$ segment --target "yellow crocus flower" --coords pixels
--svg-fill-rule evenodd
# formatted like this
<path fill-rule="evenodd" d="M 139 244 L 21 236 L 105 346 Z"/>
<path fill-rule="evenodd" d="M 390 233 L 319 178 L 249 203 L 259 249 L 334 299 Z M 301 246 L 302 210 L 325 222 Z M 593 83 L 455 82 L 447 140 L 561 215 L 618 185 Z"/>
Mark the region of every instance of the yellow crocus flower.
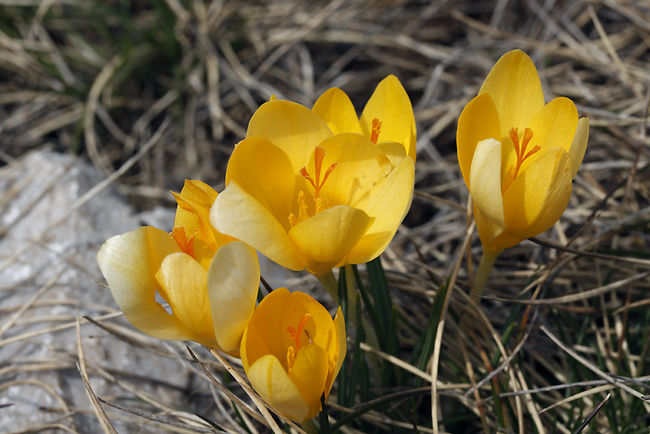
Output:
<path fill-rule="evenodd" d="M 575 105 L 570 99 L 562 97 L 554 99 L 545 105 L 541 84 L 535 66 L 529 57 L 521 51 L 515 50 L 502 56 L 488 75 L 477 96 L 469 102 L 460 115 L 457 132 L 458 159 L 464 180 L 473 198 L 475 220 L 483 248 L 483 255 L 474 286 L 477 292 L 481 293 L 498 253 L 547 230 L 559 219 L 568 204 L 572 189 L 572 182 L 584 157 L 588 139 L 589 118 L 579 118 Z"/>
<path fill-rule="evenodd" d="M 217 194 L 212 188 L 201 182 L 187 180 L 180 194 L 174 194 L 178 204 L 174 227 L 171 234 L 150 226 L 140 228 L 108 239 L 98 252 L 98 263 L 115 300 L 127 319 L 139 330 L 153 337 L 166 340 L 190 340 L 234 355 L 238 354 L 242 333 L 253 312 L 259 287 L 260 271 L 256 253 L 251 247 L 217 232 L 209 223 L 209 212 Z M 157 295 L 170 305 L 171 314 L 155 300 Z"/>
<path fill-rule="evenodd" d="M 383 142 L 393 142 L 400 143 L 405 147 L 407 155 L 416 161 L 416 127 L 413 111 L 410 100 L 399 80 L 394 75 L 389 75 L 380 82 L 368 101 L 360 117 L 357 118 L 353 104 L 345 92 L 338 88 L 332 88 L 323 93 L 316 102 L 312 110 L 327 123 L 332 132 L 336 134 L 347 132 L 362 134 L 380 147 Z"/>
<path fill-rule="evenodd" d="M 241 343 L 241 359 L 248 378 L 253 387 L 265 401 L 290 419 L 299 422 L 315 417 L 321 410 L 321 395 L 327 399 L 334 380 L 339 372 L 346 353 L 346 339 L 345 326 L 340 306 L 334 320 L 322 305 L 308 295 L 300 292 L 291 293 L 284 287 L 273 291 L 260 302 L 245 330 Z"/>
<path fill-rule="evenodd" d="M 249 124 L 246 138 L 236 146 L 228 163 L 225 189 L 215 201 L 210 217 L 215 229 L 245 242 L 275 262 L 292 270 L 306 269 L 317 275 L 324 275 L 334 267 L 367 262 L 377 257 L 388 245 L 408 211 L 413 193 L 414 163 L 400 142 L 382 142 L 380 147 L 362 134 L 348 132 L 335 135 L 325 121 L 311 110 L 297 103 L 276 99 L 263 104 L 254 114 Z M 387 125 L 387 118 L 380 127 Z"/>

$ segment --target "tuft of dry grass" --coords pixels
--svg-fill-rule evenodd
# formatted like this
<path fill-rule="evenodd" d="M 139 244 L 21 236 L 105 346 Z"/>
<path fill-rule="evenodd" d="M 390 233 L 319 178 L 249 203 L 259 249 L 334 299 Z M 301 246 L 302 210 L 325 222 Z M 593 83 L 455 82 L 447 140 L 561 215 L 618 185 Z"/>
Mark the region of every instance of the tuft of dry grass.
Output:
<path fill-rule="evenodd" d="M 397 320 L 398 351 L 391 355 L 350 337 L 350 357 L 394 370 L 393 383 L 375 381 L 370 367 L 370 384 L 358 384 L 355 401 L 342 406 L 336 389 L 329 404 L 330 427 L 345 432 L 522 433 L 649 432 L 647 392 L 650 315 L 648 295 L 650 191 L 647 121 L 650 98 L 650 2 L 613 0 L 358 1 L 266 2 L 219 0 L 80 1 L 68 0 L 0 0 L 0 159 L 6 166 L 38 148 L 79 155 L 107 177 L 69 210 L 69 216 L 112 181 L 138 210 L 173 205 L 168 189 L 179 191 L 185 178 L 203 179 L 220 191 L 232 147 L 244 137 L 248 120 L 257 107 L 274 94 L 310 106 L 322 92 L 335 85 L 345 90 L 359 108 L 386 74 L 398 75 L 411 97 L 418 125 L 416 192 L 411 211 L 383 258 Z M 22 306 L 0 301 L 0 349 L 49 344 L 57 359 L 24 359 L 3 353 L 0 363 L 0 414 L 22 403 L 2 400 L 11 387 L 36 387 L 49 397 L 38 410 L 54 417 L 9 432 L 84 432 L 78 421 L 95 421 L 99 430 L 133 432 L 302 432 L 264 406 L 237 376 L 243 371 L 237 361 L 194 347 L 150 340 L 121 323 L 113 306 L 78 306 L 87 319 L 50 317 L 71 299 L 42 298 L 53 289 L 42 285 Z M 468 196 L 455 156 L 455 126 L 459 114 L 500 55 L 517 47 L 527 52 L 538 66 L 546 97 L 569 96 L 591 123 L 589 146 L 566 213 L 551 231 L 504 252 L 499 258 L 482 301 L 468 297 L 469 279 L 481 249 L 469 216 Z M 109 365 L 84 351 L 84 342 L 99 332 L 107 349 L 127 347 L 143 360 L 166 360 L 186 379 L 183 386 Z M 82 380 L 91 400 L 71 403 L 41 377 L 50 372 L 64 372 Z M 0 261 L 0 270 L 29 259 L 30 248 L 47 242 L 47 235 L 65 220 L 55 220 L 22 251 Z M 69 351 L 60 341 L 63 331 L 79 328 L 79 346 Z M 33 179 L 0 197 L 3 210 Z M 436 330 L 429 339 L 431 357 L 419 357 L 426 330 Z M 289 286 L 314 289 L 316 280 L 296 277 Z M 0 287 L 0 300 L 7 300 L 22 287 Z M 101 292 L 94 268 L 85 289 Z M 36 309 L 53 312 L 48 319 L 28 315 Z M 149 392 L 161 386 L 175 402 Z M 361 267 L 360 278 L 368 283 L 370 271 Z M 0 231 L 2 238 L 12 231 L 10 224 Z M 359 375 L 351 364 L 345 376 Z"/>

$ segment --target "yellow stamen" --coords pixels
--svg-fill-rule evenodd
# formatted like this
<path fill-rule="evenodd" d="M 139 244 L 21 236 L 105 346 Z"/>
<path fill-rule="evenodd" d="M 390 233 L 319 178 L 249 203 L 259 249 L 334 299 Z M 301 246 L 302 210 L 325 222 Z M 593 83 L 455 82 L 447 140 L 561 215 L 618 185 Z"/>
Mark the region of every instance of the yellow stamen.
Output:
<path fill-rule="evenodd" d="M 301 347 L 301 336 L 304 329 L 308 321 L 311 317 L 311 313 L 307 313 L 302 316 L 299 324 L 297 329 L 290 325 L 286 329 L 290 334 L 292 339 L 294 339 L 295 345 L 295 351 L 299 351 Z M 305 333 L 306 335 L 306 330 Z"/>
<path fill-rule="evenodd" d="M 382 122 L 378 120 L 380 119 L 374 118 L 372 122 L 372 128 L 371 137 L 370 139 L 373 144 L 376 144 L 378 140 L 379 135 L 381 128 Z"/>
<path fill-rule="evenodd" d="M 193 240 L 196 235 L 196 231 L 192 236 L 188 238 L 186 232 L 185 227 L 174 227 L 172 230 L 171 235 L 174 240 L 182 252 L 194 257 Z"/>
<path fill-rule="evenodd" d="M 329 166 L 321 181 L 321 173 L 323 161 L 326 154 L 326 152 L 324 148 L 317 146 L 315 148 L 314 160 L 315 166 L 315 179 L 311 177 L 307 171 L 306 167 L 301 168 L 299 172 L 306 180 L 310 182 L 314 189 L 314 194 L 315 212 L 317 214 L 323 210 L 322 201 L 320 197 L 321 189 L 324 184 L 331 173 L 338 165 L 338 163 L 333 163 Z"/>
<path fill-rule="evenodd" d="M 288 370 L 291 370 L 295 362 L 296 358 L 296 351 L 294 347 L 290 345 L 287 350 L 287 356 L 286 354 L 287 360 L 287 366 Z"/>

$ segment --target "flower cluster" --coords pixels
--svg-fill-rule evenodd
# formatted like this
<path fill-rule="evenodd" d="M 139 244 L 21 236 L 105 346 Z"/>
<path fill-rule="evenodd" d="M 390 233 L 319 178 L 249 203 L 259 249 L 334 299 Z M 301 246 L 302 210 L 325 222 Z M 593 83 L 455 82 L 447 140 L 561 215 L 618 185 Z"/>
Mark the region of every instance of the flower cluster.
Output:
<path fill-rule="evenodd" d="M 302 423 L 320 413 L 322 398 L 326 400 L 346 354 L 346 330 L 340 307 L 334 317 L 310 295 L 281 288 L 273 290 L 257 304 L 260 276 L 256 250 L 288 270 L 307 270 L 325 281 L 333 268 L 372 261 L 386 249 L 409 209 L 413 194 L 416 136 L 415 121 L 410 101 L 398 79 L 390 75 L 378 85 L 359 118 L 348 96 L 338 88 L 326 91 L 310 109 L 294 102 L 273 98 L 254 112 L 245 137 L 235 148 L 227 166 L 224 190 L 219 194 L 201 181 L 188 181 L 176 198 L 178 205 L 172 233 L 147 226 L 107 240 L 98 253 L 98 262 L 115 299 L 129 321 L 141 331 L 159 339 L 191 340 L 240 358 L 249 381 L 264 401 L 289 418 Z M 529 57 L 517 49 L 500 58 L 475 96 L 460 114 L 457 133 L 458 159 L 462 175 L 473 200 L 473 212 L 484 253 L 475 278 L 475 292 L 481 292 L 497 256 L 507 248 L 549 229 L 564 212 L 571 194 L 573 180 L 585 154 L 588 136 L 588 118 L 579 119 L 575 105 L 568 98 L 555 98 L 546 105 L 537 71 Z"/>
<path fill-rule="evenodd" d="M 273 98 L 258 109 L 250 121 L 246 138 L 237 145 L 226 168 L 226 188 L 219 194 L 201 181 L 187 181 L 180 194 L 174 194 L 178 204 L 172 233 L 147 226 L 109 239 L 98 252 L 98 263 L 115 299 L 127 319 L 141 331 L 159 339 L 194 341 L 240 358 L 250 382 L 263 399 L 280 412 L 298 423 L 315 416 L 321 409 L 321 396 L 328 396 L 346 353 L 346 333 L 340 307 L 334 320 L 322 305 L 305 293 L 291 293 L 284 287 L 272 291 L 256 306 L 260 277 L 256 250 L 288 269 L 309 271 L 321 277 L 334 267 L 367 262 L 379 256 L 389 243 L 409 209 L 413 193 L 415 149 L 415 122 L 409 98 L 396 77 L 389 76 L 379 84 L 359 119 L 348 96 L 339 89 L 331 89 L 321 96 L 312 110 L 298 104 Z"/>

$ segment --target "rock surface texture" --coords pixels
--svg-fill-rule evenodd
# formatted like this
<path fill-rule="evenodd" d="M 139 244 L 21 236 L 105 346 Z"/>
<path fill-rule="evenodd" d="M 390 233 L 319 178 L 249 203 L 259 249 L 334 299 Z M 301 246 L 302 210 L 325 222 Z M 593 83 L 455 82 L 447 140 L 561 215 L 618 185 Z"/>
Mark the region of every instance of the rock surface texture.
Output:
<path fill-rule="evenodd" d="M 100 398 L 151 413 L 151 406 L 174 411 L 181 406 L 196 409 L 198 386 L 190 384 L 197 379 L 187 368 L 185 344 L 157 342 L 135 331 L 121 316 L 108 290 L 97 282 L 103 281 L 96 264 L 96 252 L 106 239 L 147 223 L 170 230 L 175 212 L 171 209 L 139 216 L 119 196 L 110 185 L 75 211 L 75 205 L 86 192 L 105 178 L 101 173 L 74 157 L 44 151 L 33 153 L 0 170 L 0 432 L 65 432 L 98 433 L 103 431 L 91 404 L 78 369 L 79 353 L 76 324 L 80 318 L 80 340 L 92 389 Z M 103 405 L 118 432 L 160 433 L 160 426 L 146 419 Z M 119 338 L 94 324 L 83 320 L 84 316 L 95 319 L 113 330 L 124 333 L 131 338 Z M 158 221 L 142 221 L 158 215 Z M 160 350 L 166 351 L 167 357 L 161 357 Z M 206 397 L 211 392 L 204 386 Z"/>

